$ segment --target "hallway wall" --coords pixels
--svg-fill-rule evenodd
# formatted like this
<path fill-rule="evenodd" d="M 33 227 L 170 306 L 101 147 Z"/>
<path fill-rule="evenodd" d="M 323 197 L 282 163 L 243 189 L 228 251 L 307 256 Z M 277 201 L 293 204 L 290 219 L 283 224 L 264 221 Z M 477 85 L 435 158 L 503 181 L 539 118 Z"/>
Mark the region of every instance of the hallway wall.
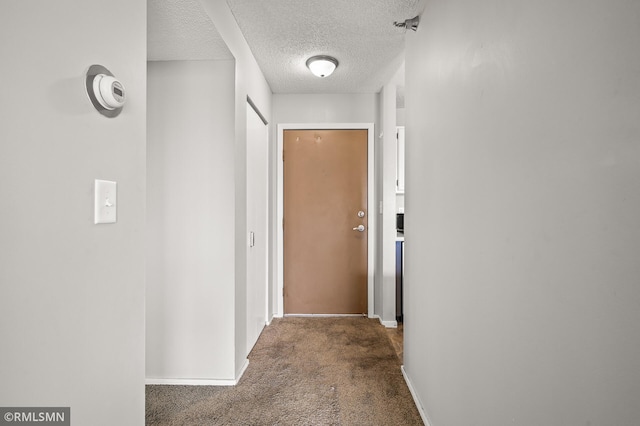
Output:
<path fill-rule="evenodd" d="M 140 425 L 144 423 L 144 274 L 146 83 L 146 0 L 69 0 L 53 1 L 1 1 L 0 5 L 0 47 L 2 91 L 0 106 L 0 335 L 0 399 L 2 407 L 70 407 L 72 425 Z M 122 81 L 128 98 L 120 116 L 110 119 L 99 114 L 90 102 L 84 86 L 86 72 L 91 64 L 103 64 Z M 117 223 L 94 225 L 94 179 L 117 181 Z M 115 21 L 118 28 L 107 37 L 98 36 L 99 29 L 113 28 Z"/>
<path fill-rule="evenodd" d="M 228 320 L 234 316 L 233 304 L 235 283 L 233 222 L 235 217 L 233 176 L 234 140 L 234 61 L 172 61 L 148 63 L 147 226 L 146 379 L 235 379 L 234 348 L 234 328 Z"/>
<path fill-rule="evenodd" d="M 273 119 L 275 124 L 292 123 L 344 123 L 377 122 L 376 94 L 273 94 Z"/>
<path fill-rule="evenodd" d="M 261 113 L 269 122 L 271 117 L 271 91 L 226 2 L 215 0 L 201 0 L 203 6 L 213 23 L 236 60 L 235 85 L 235 119 L 234 140 L 235 144 L 233 181 L 234 189 L 234 202 L 233 207 L 235 214 L 233 226 L 235 234 L 234 255 L 235 279 L 234 305 L 235 363 L 236 378 L 240 376 L 247 364 L 247 356 L 249 352 L 247 345 L 247 243 L 248 239 L 247 214 L 247 98 L 251 99 L 253 103 Z M 269 281 L 270 289 L 274 290 L 273 282 Z"/>
<path fill-rule="evenodd" d="M 406 258 L 405 303 L 405 368 L 432 426 L 557 425 L 636 425 L 640 416 L 640 266 L 640 122 L 638 118 L 640 99 L 640 3 L 631 1 L 489 1 L 437 0 L 428 2 L 417 33 L 408 32 L 406 111 L 406 232 L 412 236 Z"/>
<path fill-rule="evenodd" d="M 397 83 L 405 69 L 401 67 L 394 76 L 381 90 L 379 94 L 380 114 L 380 126 L 377 141 L 377 157 L 378 167 L 377 174 L 379 178 L 378 188 L 378 200 L 382 202 L 382 212 L 378 211 L 379 215 L 377 249 L 378 261 L 376 267 L 376 304 L 377 312 L 385 326 L 397 327 L 396 290 L 396 178 L 397 172 L 396 103 Z"/>
<path fill-rule="evenodd" d="M 306 123 L 375 123 L 375 132 L 379 132 L 378 113 L 378 96 L 374 94 L 273 94 L 273 120 L 272 137 L 277 141 L 277 124 Z M 281 202 L 277 197 L 279 176 L 282 179 L 282 162 L 277 150 L 277 144 L 272 144 L 271 159 L 271 190 L 273 195 L 272 200 L 276 201 L 272 214 L 274 218 L 278 217 L 278 207 Z M 383 300 L 376 295 L 383 291 L 377 280 L 374 289 L 376 299 L 374 312 L 378 314 L 381 310 L 377 302 Z M 278 221 L 274 220 L 272 252 L 278 253 L 277 241 Z M 279 265 L 282 260 L 272 259 L 273 280 L 277 284 Z M 282 300 L 281 296 L 274 294 L 274 298 L 281 304 Z M 279 313 L 283 314 L 282 306 L 279 306 Z M 278 305 L 273 312 L 278 313 Z M 280 271 L 280 279 L 282 279 L 282 271 Z M 376 137 L 376 150 L 378 142 Z"/>

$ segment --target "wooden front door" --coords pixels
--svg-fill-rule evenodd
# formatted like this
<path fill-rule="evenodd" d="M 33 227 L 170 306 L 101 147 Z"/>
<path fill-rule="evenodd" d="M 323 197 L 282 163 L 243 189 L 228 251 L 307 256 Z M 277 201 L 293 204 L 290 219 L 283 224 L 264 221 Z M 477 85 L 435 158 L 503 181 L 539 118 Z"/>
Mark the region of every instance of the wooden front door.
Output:
<path fill-rule="evenodd" d="M 367 314 L 368 287 L 367 282 L 367 249 L 368 227 L 367 194 L 367 153 L 368 137 L 367 130 L 284 130 L 284 314 Z"/>

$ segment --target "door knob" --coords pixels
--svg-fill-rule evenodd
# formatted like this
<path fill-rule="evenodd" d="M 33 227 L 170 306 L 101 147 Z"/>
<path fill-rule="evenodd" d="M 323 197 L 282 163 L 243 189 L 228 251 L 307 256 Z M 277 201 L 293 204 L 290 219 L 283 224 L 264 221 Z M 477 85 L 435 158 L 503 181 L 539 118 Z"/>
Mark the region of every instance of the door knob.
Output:
<path fill-rule="evenodd" d="M 353 228 L 354 231 L 363 232 L 364 232 L 365 228 L 362 224 L 358 226 Z"/>

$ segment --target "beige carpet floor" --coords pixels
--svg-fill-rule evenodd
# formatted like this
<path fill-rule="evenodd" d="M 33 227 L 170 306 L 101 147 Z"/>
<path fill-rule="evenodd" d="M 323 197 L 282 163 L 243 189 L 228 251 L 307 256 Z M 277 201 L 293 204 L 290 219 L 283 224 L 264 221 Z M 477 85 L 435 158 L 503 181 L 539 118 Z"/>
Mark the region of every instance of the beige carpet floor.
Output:
<path fill-rule="evenodd" d="M 399 360 L 380 321 L 360 317 L 308 318 L 287 317 L 275 320 L 265 329 L 249 357 L 250 365 L 236 387 L 150 385 L 146 387 L 146 422 L 147 426 L 227 425 L 423 425 L 422 421 L 401 373 Z"/>

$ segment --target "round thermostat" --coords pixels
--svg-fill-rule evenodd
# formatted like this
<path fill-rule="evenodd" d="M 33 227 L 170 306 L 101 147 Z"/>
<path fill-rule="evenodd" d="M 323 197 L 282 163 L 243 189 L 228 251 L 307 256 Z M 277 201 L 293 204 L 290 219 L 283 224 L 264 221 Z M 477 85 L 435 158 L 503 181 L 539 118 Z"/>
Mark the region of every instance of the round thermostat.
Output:
<path fill-rule="evenodd" d="M 125 89 L 122 83 L 107 69 L 100 65 L 92 65 L 87 72 L 85 83 L 88 96 L 95 108 L 103 115 L 110 117 L 115 117 L 120 113 L 126 100 Z"/>

